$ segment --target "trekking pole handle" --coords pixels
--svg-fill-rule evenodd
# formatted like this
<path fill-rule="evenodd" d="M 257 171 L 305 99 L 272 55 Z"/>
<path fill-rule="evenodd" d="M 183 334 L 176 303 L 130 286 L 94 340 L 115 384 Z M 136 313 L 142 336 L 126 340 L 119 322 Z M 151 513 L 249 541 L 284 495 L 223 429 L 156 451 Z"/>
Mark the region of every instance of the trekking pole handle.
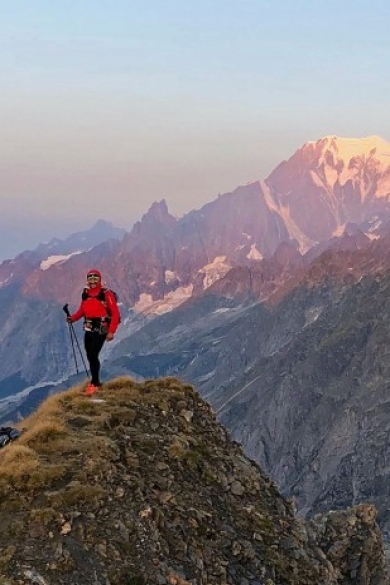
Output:
<path fill-rule="evenodd" d="M 70 313 L 68 307 L 68 303 L 67 303 L 62 307 L 64 312 L 65 312 L 67 316 L 70 316 Z"/>

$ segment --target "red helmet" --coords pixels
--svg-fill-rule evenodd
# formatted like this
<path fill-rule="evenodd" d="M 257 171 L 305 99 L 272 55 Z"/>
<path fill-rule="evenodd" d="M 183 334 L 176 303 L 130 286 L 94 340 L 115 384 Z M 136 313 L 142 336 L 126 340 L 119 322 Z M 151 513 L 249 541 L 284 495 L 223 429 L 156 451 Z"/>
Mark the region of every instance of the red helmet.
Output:
<path fill-rule="evenodd" d="M 90 276 L 94 275 L 99 277 L 100 281 L 102 277 L 102 276 L 100 271 L 96 269 L 90 269 L 87 273 L 87 279 Z"/>

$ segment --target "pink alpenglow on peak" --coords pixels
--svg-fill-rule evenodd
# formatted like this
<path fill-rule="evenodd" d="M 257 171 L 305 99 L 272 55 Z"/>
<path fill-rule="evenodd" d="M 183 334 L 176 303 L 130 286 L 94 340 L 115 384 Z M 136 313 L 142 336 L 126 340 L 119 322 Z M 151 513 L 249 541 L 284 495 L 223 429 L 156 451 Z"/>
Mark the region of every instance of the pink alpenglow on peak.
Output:
<path fill-rule="evenodd" d="M 342 160 L 344 164 L 348 163 L 353 159 L 359 157 L 374 158 L 380 163 L 382 167 L 386 167 L 390 165 L 390 144 L 385 140 L 378 136 L 370 136 L 363 138 L 344 138 L 336 136 L 327 136 L 315 142 L 309 142 L 302 147 L 303 150 L 311 145 L 319 146 L 322 153 L 331 152 L 337 155 L 337 160 Z"/>

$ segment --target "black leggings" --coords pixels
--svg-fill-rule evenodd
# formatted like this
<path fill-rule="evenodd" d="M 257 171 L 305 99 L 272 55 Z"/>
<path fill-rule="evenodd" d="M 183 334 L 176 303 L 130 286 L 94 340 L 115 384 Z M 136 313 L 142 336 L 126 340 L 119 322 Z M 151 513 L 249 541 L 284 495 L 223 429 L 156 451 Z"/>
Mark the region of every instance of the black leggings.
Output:
<path fill-rule="evenodd" d="M 101 335 L 100 333 L 87 331 L 85 333 L 84 342 L 86 353 L 90 368 L 91 374 L 91 383 L 97 386 L 101 385 L 100 384 L 99 374 L 100 368 L 99 354 L 104 344 L 106 337 L 105 335 Z"/>

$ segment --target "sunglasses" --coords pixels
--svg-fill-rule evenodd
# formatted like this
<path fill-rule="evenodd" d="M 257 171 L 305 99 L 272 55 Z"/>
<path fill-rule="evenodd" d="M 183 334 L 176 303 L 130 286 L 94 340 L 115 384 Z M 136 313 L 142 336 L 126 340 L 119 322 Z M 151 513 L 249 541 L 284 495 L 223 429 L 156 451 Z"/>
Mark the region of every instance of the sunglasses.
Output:
<path fill-rule="evenodd" d="M 100 276 L 96 274 L 88 274 L 87 276 L 87 280 L 100 280 Z"/>

